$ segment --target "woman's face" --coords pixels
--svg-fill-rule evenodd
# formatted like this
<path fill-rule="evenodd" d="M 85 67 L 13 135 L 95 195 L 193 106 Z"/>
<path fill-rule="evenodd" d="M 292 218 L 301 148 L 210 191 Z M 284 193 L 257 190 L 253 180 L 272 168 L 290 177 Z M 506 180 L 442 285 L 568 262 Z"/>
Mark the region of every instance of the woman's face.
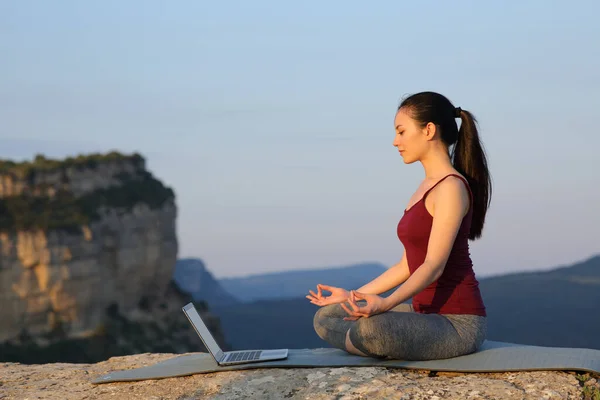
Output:
<path fill-rule="evenodd" d="M 427 138 L 426 129 L 420 128 L 417 123 L 404 109 L 400 109 L 397 113 L 394 120 L 395 134 L 393 144 L 398 150 L 403 158 L 404 164 L 409 164 L 414 162 L 420 160 L 427 148 L 428 139 Z"/>

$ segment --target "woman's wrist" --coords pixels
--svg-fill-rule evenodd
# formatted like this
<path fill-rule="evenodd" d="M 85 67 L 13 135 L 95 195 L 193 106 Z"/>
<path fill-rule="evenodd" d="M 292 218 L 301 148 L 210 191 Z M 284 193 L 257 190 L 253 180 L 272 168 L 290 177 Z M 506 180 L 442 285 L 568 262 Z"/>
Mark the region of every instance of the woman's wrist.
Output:
<path fill-rule="evenodd" d="M 393 299 L 389 298 L 392 296 L 387 296 L 389 297 L 384 297 L 383 300 L 384 311 L 388 311 L 394 308 L 398 304 L 394 304 L 394 303 Z"/>

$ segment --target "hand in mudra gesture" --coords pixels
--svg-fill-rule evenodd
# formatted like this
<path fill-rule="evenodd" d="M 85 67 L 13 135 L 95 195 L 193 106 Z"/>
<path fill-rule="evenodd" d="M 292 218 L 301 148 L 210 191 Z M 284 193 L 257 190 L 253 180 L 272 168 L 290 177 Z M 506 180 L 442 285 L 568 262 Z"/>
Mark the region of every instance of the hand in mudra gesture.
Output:
<path fill-rule="evenodd" d="M 311 290 L 309 290 L 310 294 L 305 297 L 310 300 L 311 303 L 320 306 L 324 306 L 332 304 L 342 303 L 348 299 L 350 295 L 349 291 L 344 289 L 326 285 L 318 284 L 317 287 L 317 293 L 315 293 Z M 324 296 L 322 292 L 324 290 L 332 293 L 328 296 Z"/>
<path fill-rule="evenodd" d="M 356 320 L 362 317 L 368 318 L 368 317 L 382 313 L 388 310 L 386 304 L 385 306 L 384 298 L 375 294 L 365 294 L 354 291 L 351 291 L 348 300 L 349 308 L 346 304 L 342 303 L 341 306 L 350 316 L 343 319 L 346 320 Z M 357 304 L 357 300 L 361 300 L 366 301 L 366 305 L 360 306 Z"/>

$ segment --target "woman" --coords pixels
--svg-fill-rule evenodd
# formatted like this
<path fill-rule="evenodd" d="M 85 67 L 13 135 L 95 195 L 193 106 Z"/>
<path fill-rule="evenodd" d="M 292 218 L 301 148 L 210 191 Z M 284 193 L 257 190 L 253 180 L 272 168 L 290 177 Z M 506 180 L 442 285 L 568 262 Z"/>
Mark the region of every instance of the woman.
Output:
<path fill-rule="evenodd" d="M 354 291 L 318 284 L 316 293 L 311 290 L 307 298 L 314 304 L 322 306 L 314 316 L 314 327 L 318 335 L 333 346 L 357 355 L 391 359 L 422 360 L 450 358 L 475 352 L 485 340 L 487 327 L 486 311 L 473 269 L 468 242 L 481 236 L 486 214 L 491 198 L 491 182 L 484 151 L 480 143 L 475 119 L 470 112 L 455 107 L 446 97 L 434 92 L 421 92 L 406 98 L 398 108 L 394 122 L 396 132 L 393 144 L 398 150 L 406 165 L 419 161 L 425 170 L 425 178 L 411 198 L 397 227 L 397 234 L 404 247 L 402 259 L 374 280 Z M 399 285 L 397 289 L 387 297 L 378 296 Z M 456 118 L 461 119 L 460 130 L 457 125 Z M 330 292 L 329 296 L 323 295 L 323 290 Z"/>

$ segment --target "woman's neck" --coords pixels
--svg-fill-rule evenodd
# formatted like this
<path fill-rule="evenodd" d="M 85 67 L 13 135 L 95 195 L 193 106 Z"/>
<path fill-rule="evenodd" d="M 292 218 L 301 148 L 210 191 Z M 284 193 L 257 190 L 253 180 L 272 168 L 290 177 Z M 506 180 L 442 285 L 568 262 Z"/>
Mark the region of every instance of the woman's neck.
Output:
<path fill-rule="evenodd" d="M 428 153 L 426 157 L 421 160 L 421 163 L 424 169 L 425 173 L 425 180 L 436 180 L 454 171 L 454 168 L 450 159 L 449 153 L 445 150 L 437 149 L 439 150 L 432 150 Z"/>

